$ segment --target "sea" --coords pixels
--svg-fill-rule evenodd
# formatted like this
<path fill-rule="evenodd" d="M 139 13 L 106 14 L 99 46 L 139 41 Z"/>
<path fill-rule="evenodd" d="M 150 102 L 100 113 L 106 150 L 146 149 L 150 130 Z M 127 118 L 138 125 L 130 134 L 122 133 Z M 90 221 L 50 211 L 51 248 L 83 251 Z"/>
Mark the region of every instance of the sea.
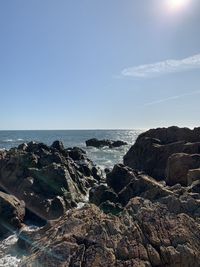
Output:
<path fill-rule="evenodd" d="M 103 169 L 107 168 L 111 169 L 116 163 L 123 163 L 123 157 L 131 146 L 133 145 L 138 135 L 145 130 L 136 129 L 134 130 L 54 130 L 20 131 L 0 131 L 0 150 L 9 150 L 10 148 L 17 147 L 22 143 L 27 143 L 31 141 L 40 142 L 50 145 L 56 140 L 61 140 L 66 148 L 71 147 L 79 147 L 85 150 L 89 158 L 97 165 L 103 170 Z M 20 266 L 21 256 L 16 254 L 15 250 L 15 246 L 18 238 L 16 233 L 12 233 L 8 238 L 0 242 L 0 267 L 13 267 Z M 111 148 L 106 147 L 99 149 L 92 147 L 86 147 L 85 141 L 92 138 L 103 139 L 119 140 L 126 141 L 128 145 L 117 148 Z M 28 228 L 32 231 L 33 225 Z"/>
<path fill-rule="evenodd" d="M 13 147 L 17 147 L 20 143 L 26 143 L 31 141 L 40 142 L 50 145 L 56 140 L 61 140 L 66 148 L 71 147 L 79 147 L 83 149 L 87 152 L 88 157 L 95 163 L 102 168 L 111 168 L 114 164 L 122 162 L 123 157 L 132 144 L 133 144 L 138 136 L 143 130 L 135 129 L 137 130 L 49 130 L 27 131 L 0 131 L 0 150 L 7 150 Z M 119 140 L 126 141 L 128 145 L 113 149 L 106 147 L 99 149 L 92 147 L 86 147 L 85 141 L 92 138 L 103 139 Z"/>

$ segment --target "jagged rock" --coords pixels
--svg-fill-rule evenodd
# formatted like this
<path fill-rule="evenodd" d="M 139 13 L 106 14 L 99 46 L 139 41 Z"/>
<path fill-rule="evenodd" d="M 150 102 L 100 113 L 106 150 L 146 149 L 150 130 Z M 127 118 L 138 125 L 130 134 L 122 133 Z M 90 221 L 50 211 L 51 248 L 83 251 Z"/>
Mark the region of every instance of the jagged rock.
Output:
<path fill-rule="evenodd" d="M 122 205 L 126 205 L 131 198 L 138 196 L 140 196 L 153 201 L 157 200 L 161 198 L 172 194 L 172 192 L 163 187 L 163 186 L 153 179 L 152 178 L 145 175 L 141 175 L 136 178 L 133 179 L 128 185 L 123 188 L 119 194 L 119 200 Z"/>
<path fill-rule="evenodd" d="M 23 260 L 20 267 L 29 267 L 37 265 L 55 266 L 57 267 L 66 266 L 70 267 L 75 266 L 93 266 L 98 267 L 103 266 L 107 267 L 114 266 L 118 267 L 133 266 L 169 266 L 174 267 L 179 266 L 188 267 L 192 266 L 197 267 L 200 265 L 200 225 L 187 215 L 183 214 L 171 214 L 164 204 L 155 203 L 141 198 L 133 198 L 122 212 L 116 216 L 109 214 L 102 213 L 98 208 L 92 205 L 85 206 L 80 210 L 75 210 L 49 225 L 38 231 L 27 236 L 23 241 L 29 244 L 27 249 L 29 256 Z"/>
<path fill-rule="evenodd" d="M 0 160 L 0 185 L 5 191 L 13 194 L 19 198 L 25 201 L 27 209 L 41 217 L 43 219 L 54 219 L 62 215 L 66 210 L 75 206 L 78 202 L 83 201 L 90 187 L 101 179 L 101 172 L 86 156 L 82 150 L 76 148 L 69 151 L 65 150 L 62 144 L 58 141 L 55 141 L 51 147 L 41 143 L 30 142 L 26 145 L 22 145 L 16 148 L 6 152 L 4 156 Z"/>
<path fill-rule="evenodd" d="M 56 141 L 55 140 L 51 146 L 53 148 L 57 149 L 59 151 L 63 151 L 64 150 L 64 146 L 62 142 L 57 140 Z"/>
<path fill-rule="evenodd" d="M 118 195 L 119 201 L 122 205 L 126 205 L 130 199 L 137 196 L 141 196 L 151 200 L 156 200 L 162 197 L 172 194 L 172 193 L 173 192 L 166 188 L 151 177 L 148 176 L 143 174 L 140 174 L 134 170 L 121 164 L 119 164 L 114 166 L 113 170 L 109 173 L 107 175 L 106 181 L 109 187 L 110 186 Z"/>
<path fill-rule="evenodd" d="M 94 187 L 90 190 L 89 195 L 89 201 L 92 203 L 96 204 L 98 206 L 102 203 L 108 201 L 108 200 L 115 203 L 116 202 L 118 201 L 118 197 L 116 193 L 110 188 L 103 184 L 96 187 Z"/>
<path fill-rule="evenodd" d="M 193 154 L 191 155 L 183 153 L 178 153 L 171 155 L 168 159 L 166 171 L 166 181 L 168 185 L 173 185 L 177 183 L 182 184 L 180 185 L 186 186 L 189 184 L 191 184 L 193 180 L 197 180 L 198 178 L 199 177 L 194 178 L 195 173 L 193 172 L 189 174 L 189 170 L 194 169 L 200 167 L 200 154 Z M 199 174 L 200 176 L 200 171 Z"/>
<path fill-rule="evenodd" d="M 166 178 L 166 170 L 168 158 L 175 153 L 200 154 L 200 128 L 196 128 L 192 130 L 186 128 L 171 127 L 167 128 L 161 128 L 150 130 L 146 132 L 141 134 L 137 139 L 135 143 L 130 149 L 124 157 L 124 164 L 132 168 L 140 170 L 145 172 L 156 179 L 161 180 Z M 196 143 L 190 143 L 194 141 Z"/>
<path fill-rule="evenodd" d="M 67 150 L 69 154 L 69 158 L 70 156 L 73 160 L 77 161 L 78 160 L 82 160 L 86 158 L 86 153 L 83 149 L 76 147 L 72 148 L 68 148 Z"/>
<path fill-rule="evenodd" d="M 106 181 L 109 187 L 110 186 L 116 192 L 118 193 L 119 192 L 128 184 L 134 179 L 137 174 L 133 169 L 126 167 L 122 164 L 118 164 L 114 166 L 112 171 L 107 174 Z"/>
<path fill-rule="evenodd" d="M 19 200 L 15 197 L 2 192 L 0 192 L 0 239 L 6 235 L 6 234 L 10 234 L 21 227 L 25 214 L 25 206 L 24 202 Z"/>
<path fill-rule="evenodd" d="M 161 142 L 161 144 L 167 144 L 176 142 L 181 141 L 194 143 L 195 142 L 200 142 L 200 127 L 196 128 L 195 128 L 192 130 L 188 128 L 180 128 L 176 126 L 172 126 L 172 127 L 165 128 L 161 128 L 151 129 L 143 133 L 138 137 L 140 138 L 147 137 L 152 138 L 156 138 L 160 140 Z"/>
<path fill-rule="evenodd" d="M 126 145 L 127 145 L 127 142 L 121 141 L 120 140 L 116 141 L 106 139 L 102 140 L 99 140 L 95 138 L 91 139 L 90 139 L 86 141 L 86 146 L 90 146 L 94 147 L 99 148 L 107 146 L 110 148 L 119 147 Z"/>

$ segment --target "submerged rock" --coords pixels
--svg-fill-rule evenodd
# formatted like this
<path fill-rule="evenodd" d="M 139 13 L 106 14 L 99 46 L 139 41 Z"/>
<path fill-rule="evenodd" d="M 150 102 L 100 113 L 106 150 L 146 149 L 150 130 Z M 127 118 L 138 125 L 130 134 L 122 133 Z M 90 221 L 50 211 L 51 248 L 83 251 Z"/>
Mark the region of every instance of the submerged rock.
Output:
<path fill-rule="evenodd" d="M 127 143 L 123 141 L 118 140 L 118 141 L 109 140 L 107 139 L 99 140 L 95 138 L 91 139 L 90 139 L 86 141 L 86 146 L 92 146 L 98 148 L 104 147 L 107 146 L 110 148 L 119 147 L 126 145 L 127 145 Z"/>

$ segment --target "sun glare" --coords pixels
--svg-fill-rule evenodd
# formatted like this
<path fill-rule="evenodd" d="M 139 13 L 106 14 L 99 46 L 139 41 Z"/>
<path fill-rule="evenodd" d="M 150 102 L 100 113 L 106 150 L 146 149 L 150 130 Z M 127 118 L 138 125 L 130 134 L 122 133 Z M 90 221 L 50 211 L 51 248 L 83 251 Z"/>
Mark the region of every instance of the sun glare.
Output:
<path fill-rule="evenodd" d="M 168 5 L 171 10 L 176 11 L 180 10 L 181 9 L 186 7 L 190 0 L 168 0 Z"/>

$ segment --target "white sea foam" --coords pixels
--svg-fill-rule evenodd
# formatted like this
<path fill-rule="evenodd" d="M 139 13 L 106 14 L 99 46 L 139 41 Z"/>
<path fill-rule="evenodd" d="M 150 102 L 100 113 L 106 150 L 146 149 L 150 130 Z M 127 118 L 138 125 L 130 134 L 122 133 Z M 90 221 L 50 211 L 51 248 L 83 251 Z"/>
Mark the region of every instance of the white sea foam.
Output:
<path fill-rule="evenodd" d="M 17 234 L 12 234 L 14 235 L 11 235 L 7 238 L 0 242 L 0 267 L 16 267 L 20 266 L 21 259 L 20 255 L 17 255 L 15 248 L 18 238 Z M 32 226 L 27 226 L 23 229 L 30 232 L 35 231 L 39 229 L 39 227 L 30 225 Z"/>
<path fill-rule="evenodd" d="M 2 141 L 6 143 L 9 142 L 7 143 L 11 142 L 14 142 L 14 140 L 12 139 L 6 139 Z"/>
<path fill-rule="evenodd" d="M 1 242 L 0 243 L 0 267 L 17 267 L 20 262 L 20 260 L 17 256 L 13 255 L 12 250 L 18 239 L 16 234 L 10 236 Z"/>

